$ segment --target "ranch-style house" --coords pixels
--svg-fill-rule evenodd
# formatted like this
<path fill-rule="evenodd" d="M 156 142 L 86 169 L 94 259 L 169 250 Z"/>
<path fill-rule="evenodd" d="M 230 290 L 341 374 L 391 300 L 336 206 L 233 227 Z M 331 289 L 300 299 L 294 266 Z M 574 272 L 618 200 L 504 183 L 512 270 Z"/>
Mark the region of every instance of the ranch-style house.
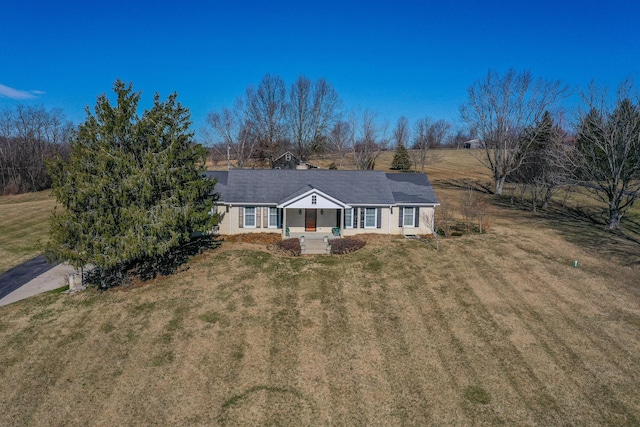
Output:
<path fill-rule="evenodd" d="M 222 215 L 217 231 L 223 235 L 258 232 L 280 233 L 283 238 L 302 233 L 322 233 L 333 237 L 372 233 L 407 235 L 420 235 L 431 234 L 434 227 L 434 210 L 439 203 L 426 175 L 410 173 L 387 173 L 379 171 L 235 169 L 227 171 L 207 171 L 206 176 L 217 181 L 215 190 L 219 198 L 215 209 Z"/>

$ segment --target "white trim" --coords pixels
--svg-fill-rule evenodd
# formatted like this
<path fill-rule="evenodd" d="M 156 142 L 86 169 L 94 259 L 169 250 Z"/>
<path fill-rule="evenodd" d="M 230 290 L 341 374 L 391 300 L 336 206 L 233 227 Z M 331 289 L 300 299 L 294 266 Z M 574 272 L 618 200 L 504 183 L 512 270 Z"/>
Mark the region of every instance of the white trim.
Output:
<path fill-rule="evenodd" d="M 343 211 L 343 228 L 348 229 L 352 229 L 353 227 L 353 208 L 344 208 Z M 346 220 L 346 212 L 349 211 L 350 215 L 350 219 L 348 223 Z"/>
<path fill-rule="evenodd" d="M 353 203 L 353 206 L 362 207 L 386 207 L 386 205 L 376 204 L 367 204 L 357 203 Z"/>
<path fill-rule="evenodd" d="M 373 228 L 377 228 L 377 218 L 378 214 L 377 207 L 364 207 L 364 229 L 369 228 L 369 229 Z M 373 220 L 373 225 L 367 225 L 367 210 L 370 209 L 374 211 Z"/>
<path fill-rule="evenodd" d="M 285 201 L 277 205 L 278 208 L 316 208 L 320 209 L 317 204 L 315 205 L 309 204 L 309 206 L 290 206 L 307 197 L 314 195 L 321 197 L 334 204 L 338 207 L 327 207 L 327 209 L 336 208 L 346 208 L 351 206 L 317 189 L 313 188 L 300 195 L 293 198 Z"/>
<path fill-rule="evenodd" d="M 274 206 L 274 203 L 254 203 L 234 202 L 233 206 L 240 207 L 265 207 Z M 229 204 L 230 208 L 233 205 Z"/>
<path fill-rule="evenodd" d="M 403 216 L 402 227 L 405 228 L 414 228 L 416 227 L 415 220 L 415 212 L 416 207 L 414 206 L 404 206 L 402 207 L 403 211 Z M 406 218 L 408 217 L 407 212 L 410 208 L 411 212 L 410 216 L 411 220 L 411 224 L 407 224 Z"/>
<path fill-rule="evenodd" d="M 278 222 L 278 208 L 276 207 L 270 206 L 272 207 L 268 207 L 268 211 L 267 213 L 268 219 L 267 224 L 268 228 L 277 228 Z M 271 221 L 271 209 L 274 209 L 275 211 L 275 224 L 272 224 Z"/>
<path fill-rule="evenodd" d="M 242 208 L 243 210 L 243 227 L 246 228 L 257 228 L 257 207 L 255 206 L 247 206 Z M 248 217 L 247 213 L 247 209 L 251 209 L 252 208 L 253 210 L 253 225 L 248 225 L 247 222 L 247 217 Z"/>

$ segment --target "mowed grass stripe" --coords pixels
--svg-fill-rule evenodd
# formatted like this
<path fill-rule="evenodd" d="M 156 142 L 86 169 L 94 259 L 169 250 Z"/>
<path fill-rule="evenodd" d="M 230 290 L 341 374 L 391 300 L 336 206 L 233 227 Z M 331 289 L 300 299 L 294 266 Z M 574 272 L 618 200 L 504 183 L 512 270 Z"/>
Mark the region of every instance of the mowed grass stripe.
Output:
<path fill-rule="evenodd" d="M 522 408 L 527 406 L 524 398 L 513 385 L 493 354 L 486 351 L 491 345 L 486 338 L 477 333 L 478 324 L 468 312 L 477 308 L 469 306 L 451 295 L 464 283 L 464 277 L 452 276 L 448 285 L 432 285 L 422 284 L 413 288 L 410 296 L 417 306 L 429 307 L 423 313 L 423 325 L 428 325 L 434 340 L 433 345 L 436 349 L 440 363 L 444 366 L 452 387 L 456 395 L 452 398 L 471 421 L 470 424 L 486 424 L 521 423 L 528 420 L 531 415 L 528 411 L 513 411 L 514 407 Z M 465 395 L 465 391 L 470 389 L 487 391 L 491 404 L 486 406 L 478 405 L 476 401 L 470 401 Z"/>
<path fill-rule="evenodd" d="M 575 383 L 576 392 L 581 393 L 590 404 L 584 409 L 588 412 L 593 409 L 597 410 L 602 418 L 601 423 L 620 422 L 619 413 L 623 420 L 635 420 L 636 416 L 624 405 L 613 396 L 613 391 L 604 384 L 592 381 L 599 375 L 590 369 L 587 363 L 579 353 L 585 353 L 580 342 L 568 342 L 574 336 L 584 340 L 584 335 L 574 335 L 564 317 L 562 324 L 553 324 L 556 317 L 539 313 L 536 308 L 528 303 L 523 293 L 519 293 L 512 284 L 519 278 L 510 275 L 509 269 L 495 267 L 500 261 L 490 254 L 486 254 L 477 262 L 482 268 L 475 266 L 478 277 L 484 277 L 484 282 L 493 289 L 495 293 L 503 295 L 511 310 L 521 322 L 536 338 L 537 342 L 544 346 L 547 353 L 554 361 L 556 366 L 566 373 L 566 381 Z M 555 331 L 564 331 L 562 337 Z M 606 407 L 602 407 L 603 402 L 607 403 Z M 602 390 L 608 391 L 603 396 Z"/>
<path fill-rule="evenodd" d="M 194 424 L 245 425 L 247 419 L 264 420 L 265 400 L 260 388 L 268 384 L 270 318 L 269 303 L 272 298 L 270 286 L 255 286 L 256 278 L 247 262 L 251 254 L 244 251 L 228 252 L 214 252 L 204 265 L 201 273 L 195 279 L 202 292 L 198 318 L 211 336 L 211 342 L 204 336 L 205 342 L 201 358 L 206 379 L 205 388 L 209 401 L 197 406 L 200 410 L 192 417 Z"/>
<path fill-rule="evenodd" d="M 545 316 L 539 316 L 538 320 L 545 323 L 561 318 L 563 323 L 550 325 L 548 330 L 557 330 L 561 328 L 565 331 L 568 338 L 565 342 L 572 359 L 575 359 L 574 365 L 579 365 L 589 374 L 598 379 L 595 383 L 591 382 L 592 387 L 586 390 L 592 390 L 596 401 L 601 401 L 600 394 L 614 407 L 616 411 L 602 411 L 607 423 L 620 421 L 636 423 L 638 419 L 629 408 L 635 404 L 636 398 L 625 388 L 615 393 L 615 385 L 623 383 L 626 377 L 633 376 L 638 365 L 635 357 L 607 333 L 598 326 L 594 318 L 585 313 L 578 317 L 579 311 L 549 285 L 545 293 L 554 297 L 548 298 L 545 307 Z M 522 299 L 532 298 L 525 293 L 520 293 Z M 579 350 L 584 355 L 586 349 L 587 355 L 579 357 Z"/>
<path fill-rule="evenodd" d="M 25 247 L 26 248 L 34 246 L 38 238 L 43 237 L 46 239 L 49 225 L 49 219 L 55 203 L 55 199 L 50 196 L 50 191 L 43 191 L 41 192 L 10 196 L 0 196 L 0 251 L 8 245 L 17 244 L 19 248 Z M 17 237 L 23 237 L 22 242 L 15 242 Z"/>
<path fill-rule="evenodd" d="M 71 307 L 81 313 L 81 317 L 86 323 L 74 327 L 84 328 L 85 339 L 75 344 L 70 342 L 66 347 L 69 351 L 64 357 L 68 362 L 60 378 L 61 383 L 56 386 L 56 390 L 65 389 L 65 406 L 49 399 L 41 403 L 39 414 L 35 418 L 40 423 L 45 419 L 53 425 L 73 424 L 77 425 L 90 424 L 97 419 L 104 419 L 105 415 L 110 415 L 112 420 L 116 417 L 109 408 L 111 400 L 119 391 L 119 378 L 138 363 L 137 355 L 130 346 L 133 341 L 129 332 L 137 322 L 127 318 L 127 312 L 122 309 L 120 295 L 110 294 L 100 299 L 106 311 L 94 310 L 95 295 L 88 299 L 69 300 Z M 87 411 L 77 411 L 78 406 L 86 407 Z M 92 355 L 89 357 L 78 357 L 78 354 Z M 65 330 L 61 324 L 59 330 Z"/>
<path fill-rule="evenodd" d="M 584 389 L 590 373 L 586 373 L 574 365 L 579 360 L 579 356 L 564 340 L 565 333 L 564 325 L 556 325 L 557 329 L 552 329 L 547 325 L 548 317 L 540 314 L 532 307 L 522 300 L 521 295 L 513 291 L 513 282 L 509 282 L 502 276 L 505 271 L 501 268 L 490 268 L 487 263 L 498 261 L 494 258 L 488 259 L 481 258 L 476 260 L 478 264 L 468 273 L 469 280 L 474 282 L 477 296 L 481 290 L 482 295 L 493 294 L 491 299 L 502 298 L 501 305 L 508 307 L 507 314 L 513 314 L 515 319 L 505 317 L 507 323 L 502 325 L 512 328 L 512 335 L 524 329 L 527 333 L 533 337 L 533 349 L 516 345 L 520 350 L 522 355 L 528 355 L 528 363 L 533 366 L 536 373 L 542 377 L 550 390 L 558 376 L 562 375 L 564 397 L 576 395 L 572 400 L 559 403 L 564 409 L 579 408 L 579 413 L 588 413 L 587 419 L 601 417 L 605 415 L 598 402 L 590 400 Z M 535 345 L 541 346 L 543 352 L 535 352 Z M 533 357 L 537 355 L 543 359 L 539 362 Z M 562 337 L 555 331 L 563 331 Z M 574 386 L 569 389 L 569 383 Z"/>
<path fill-rule="evenodd" d="M 38 242 L 44 242 L 48 239 L 49 225 L 49 218 L 53 205 L 52 200 L 41 200 L 32 202 L 0 204 L 0 272 L 5 271 L 18 264 L 34 257 L 39 253 Z"/>
<path fill-rule="evenodd" d="M 265 415 L 265 424 L 282 425 L 283 422 L 291 426 L 308 425 L 313 419 L 313 404 L 306 401 L 298 386 L 299 374 L 298 370 L 300 350 L 299 345 L 299 336 L 301 325 L 300 311 L 298 307 L 298 278 L 294 276 L 286 283 L 279 284 L 269 304 L 270 305 L 269 382 L 264 409 Z"/>
<path fill-rule="evenodd" d="M 19 321 L 23 327 L 21 331 L 6 342 L 6 346 L 0 352 L 4 356 L 14 354 L 27 354 L 27 369 L 16 369 L 26 361 L 18 361 L 2 375 L 15 386 L 2 396 L 3 407 L 8 410 L 16 424 L 36 425 L 44 419 L 49 420 L 60 419 L 62 424 L 66 413 L 72 420 L 75 416 L 71 407 L 75 400 L 67 400 L 65 405 L 55 405 L 48 397 L 61 387 L 81 385 L 69 383 L 69 373 L 77 374 L 79 366 L 84 362 L 76 357 L 77 351 L 83 354 L 90 349 L 91 345 L 88 341 L 93 327 L 90 321 L 79 324 L 71 330 L 60 315 L 65 312 L 67 307 L 56 299 L 43 296 L 36 307 L 22 312 Z M 87 319 L 91 319 L 90 310 L 80 307 L 77 313 Z M 68 392 L 66 397 L 73 399 L 74 395 L 82 395 L 76 387 L 72 387 L 74 392 Z M 33 364 L 32 360 L 41 360 L 43 363 Z M 25 404 L 32 409 L 25 411 Z M 90 373 L 84 378 L 92 378 Z M 108 368 L 99 370 L 105 372 Z"/>
<path fill-rule="evenodd" d="M 445 297 L 450 288 L 457 286 L 455 277 L 446 272 L 451 282 L 442 287 L 440 269 L 434 272 L 434 267 L 439 265 L 439 253 L 428 252 L 428 258 L 424 258 L 426 248 L 421 242 L 396 242 L 406 256 L 395 268 L 388 270 L 397 274 L 403 270 L 401 263 L 412 266 L 408 272 L 414 271 L 414 275 L 405 278 L 404 293 L 409 304 L 402 309 L 415 314 L 419 320 L 420 330 L 418 336 L 412 335 L 411 340 L 424 341 L 423 356 L 431 360 L 423 364 L 430 372 L 426 373 L 431 389 L 427 392 L 434 400 L 431 419 L 436 424 L 460 423 L 465 424 L 495 424 L 504 422 L 492 407 L 479 406 L 465 399 L 464 394 L 469 387 L 487 387 L 475 366 L 482 356 L 478 351 L 479 346 L 475 341 L 463 343 L 461 332 L 465 326 L 461 326 L 459 314 L 464 309 Z M 455 417 L 452 417 L 451 405 L 456 406 Z M 494 377 L 493 382 L 501 379 Z"/>
<path fill-rule="evenodd" d="M 574 331 L 573 336 L 579 336 L 589 341 L 588 346 L 599 351 L 602 356 L 606 355 L 606 360 L 624 376 L 633 375 L 640 361 L 640 355 L 629 350 L 627 346 L 621 344 L 624 340 L 616 339 L 600 327 L 595 320 L 599 317 L 613 315 L 621 310 L 620 304 L 614 308 L 606 298 L 598 298 L 599 295 L 607 295 L 602 283 L 594 283 L 592 277 L 577 269 L 567 266 L 563 273 L 562 286 L 553 286 L 557 281 L 557 276 L 551 275 L 546 271 L 535 267 L 536 263 L 524 249 L 514 248 L 512 252 L 514 258 L 518 260 L 519 265 L 528 265 L 527 274 L 527 281 L 540 292 L 551 297 L 544 301 L 544 309 L 551 313 L 553 318 L 562 318 L 568 325 L 567 329 Z M 521 297 L 532 299 L 529 292 L 522 292 Z M 512 279 L 522 281 L 521 275 Z M 637 341 L 640 336 L 636 333 L 634 337 Z M 629 333 L 633 332 L 635 328 L 629 328 Z M 634 307 L 628 307 L 631 312 Z M 534 305 L 535 301 L 529 302 Z"/>
<path fill-rule="evenodd" d="M 514 245 L 510 252 L 519 265 L 526 270 L 526 282 L 521 274 L 511 277 L 511 281 L 518 281 L 527 284 L 527 289 L 553 297 L 538 303 L 538 311 L 545 310 L 555 318 L 562 318 L 575 333 L 571 336 L 580 336 L 590 341 L 589 346 L 598 350 L 603 354 L 607 354 L 608 360 L 626 375 L 631 375 L 640 360 L 637 355 L 629 350 L 626 345 L 621 344 L 624 340 L 616 339 L 601 328 L 596 327 L 598 322 L 593 321 L 604 316 L 614 316 L 625 308 L 631 313 L 638 308 L 631 304 L 627 304 L 634 299 L 628 298 L 613 300 L 608 297 L 611 293 L 609 287 L 601 281 L 595 281 L 592 276 L 581 270 L 566 265 L 564 269 L 551 274 L 545 269 L 536 268 L 539 264 L 536 259 L 536 255 L 531 256 L 530 252 L 524 248 Z M 522 297 L 531 299 L 531 304 L 536 304 L 532 297 L 532 292 L 521 292 Z M 629 306 L 621 307 L 621 303 Z M 613 264 L 610 269 L 616 269 Z M 634 338 L 639 339 L 637 333 Z"/>
<path fill-rule="evenodd" d="M 350 286 L 349 282 L 343 279 L 336 281 L 331 279 L 323 278 L 318 285 L 321 312 L 319 314 L 321 321 L 321 350 L 326 361 L 324 370 L 328 385 L 331 419 L 340 425 L 370 425 L 363 407 L 364 400 L 360 394 L 361 387 L 360 380 L 354 371 L 357 367 L 353 360 L 356 355 L 356 348 L 355 337 L 359 334 L 353 329 L 358 327 L 352 323 L 358 319 L 358 307 L 353 302 L 353 296 L 354 286 Z M 345 294 L 345 288 L 349 295 L 349 300 Z M 351 320 L 348 313 L 352 313 Z"/>
<path fill-rule="evenodd" d="M 476 336 L 482 341 L 487 365 L 491 367 L 485 380 L 490 381 L 490 377 L 494 376 L 495 372 L 499 372 L 519 397 L 524 407 L 529 410 L 526 418 L 517 422 L 531 423 L 536 419 L 542 420 L 544 424 L 556 424 L 561 413 L 560 409 L 536 370 L 532 368 L 521 350 L 510 340 L 508 332 L 496 319 L 491 313 L 484 302 L 476 295 L 469 282 L 470 278 L 461 278 L 463 285 L 456 288 L 451 294 L 461 307 L 470 307 L 458 315 L 467 320 L 467 325 L 464 330 Z"/>
<path fill-rule="evenodd" d="M 393 283 L 387 282 L 383 276 L 378 278 L 377 283 L 372 289 L 372 302 L 370 309 L 378 344 L 381 349 L 384 360 L 384 371 L 387 376 L 387 380 L 391 387 L 391 393 L 393 400 L 393 414 L 398 423 L 402 425 L 426 425 L 430 423 L 430 414 L 432 410 L 432 403 L 426 398 L 421 367 L 416 362 L 416 354 L 412 353 L 407 342 L 409 338 L 405 336 L 405 324 L 415 322 L 415 319 L 406 319 L 407 312 L 398 307 L 394 297 L 398 289 Z M 390 292 L 389 287 L 394 287 Z"/>
<path fill-rule="evenodd" d="M 428 375 L 427 370 L 429 365 L 423 357 L 420 320 L 402 301 L 403 291 L 402 281 L 391 277 L 406 267 L 398 264 L 408 261 L 400 255 L 378 247 L 364 253 L 362 269 L 366 272 L 366 297 L 369 301 L 364 307 L 368 310 L 367 317 L 371 319 L 373 329 L 381 356 L 382 369 L 386 376 L 386 382 L 389 386 L 390 417 L 401 425 L 423 425 L 432 423 L 431 415 L 434 409 L 434 404 L 428 397 L 429 384 L 427 380 Z M 385 264 L 391 268 L 384 269 Z"/>

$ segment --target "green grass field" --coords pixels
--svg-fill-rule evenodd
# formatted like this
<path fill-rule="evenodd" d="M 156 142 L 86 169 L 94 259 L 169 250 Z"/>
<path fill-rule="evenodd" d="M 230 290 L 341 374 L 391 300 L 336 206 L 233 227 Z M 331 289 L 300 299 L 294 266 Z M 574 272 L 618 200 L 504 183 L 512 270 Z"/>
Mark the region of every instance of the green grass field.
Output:
<path fill-rule="evenodd" d="M 37 193 L 30 193 L 21 195 L 0 197 L 0 273 L 38 255 L 40 251 L 37 247 L 38 243 L 46 241 L 49 229 L 49 219 L 56 200 L 50 196 L 50 190 Z"/>
<path fill-rule="evenodd" d="M 107 292 L 90 291 L 69 295 L 48 293 L 0 308 L 0 425 L 381 425 L 640 425 L 640 289 L 640 240 L 634 226 L 638 211 L 632 213 L 629 229 L 614 235 L 603 230 L 593 206 L 582 206 L 582 195 L 571 195 L 568 209 L 554 204 L 550 212 L 534 214 L 504 199 L 491 200 L 491 232 L 441 240 L 438 252 L 430 244 L 412 240 L 372 237 L 365 248 L 351 255 L 289 258 L 271 254 L 261 245 L 234 242 L 200 255 L 174 276 Z M 456 207 L 465 195 L 465 186 L 483 178 L 483 169 L 465 152 L 446 152 L 441 162 L 430 165 L 429 175 L 441 200 Z"/>

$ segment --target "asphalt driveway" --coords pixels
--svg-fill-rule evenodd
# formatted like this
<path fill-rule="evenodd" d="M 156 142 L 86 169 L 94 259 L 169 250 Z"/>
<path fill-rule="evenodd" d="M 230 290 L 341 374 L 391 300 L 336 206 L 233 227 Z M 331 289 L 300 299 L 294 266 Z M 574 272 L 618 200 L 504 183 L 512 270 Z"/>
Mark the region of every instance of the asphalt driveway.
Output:
<path fill-rule="evenodd" d="M 48 264 L 43 254 L 36 257 L 1 274 L 0 275 L 0 299 L 11 293 L 15 290 L 39 276 L 55 267 L 58 263 Z"/>

